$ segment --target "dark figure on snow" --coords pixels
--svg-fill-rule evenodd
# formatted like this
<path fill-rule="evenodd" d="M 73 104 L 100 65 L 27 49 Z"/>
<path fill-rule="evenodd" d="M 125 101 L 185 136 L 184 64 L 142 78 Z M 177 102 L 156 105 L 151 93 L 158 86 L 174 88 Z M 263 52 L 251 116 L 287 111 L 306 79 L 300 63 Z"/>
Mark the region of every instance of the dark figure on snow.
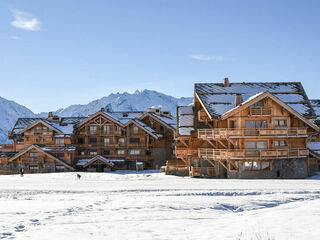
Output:
<path fill-rule="evenodd" d="M 24 173 L 24 168 L 20 168 L 20 174 L 22 178 Z"/>
<path fill-rule="evenodd" d="M 81 175 L 80 174 L 77 174 L 77 177 L 80 181 Z"/>

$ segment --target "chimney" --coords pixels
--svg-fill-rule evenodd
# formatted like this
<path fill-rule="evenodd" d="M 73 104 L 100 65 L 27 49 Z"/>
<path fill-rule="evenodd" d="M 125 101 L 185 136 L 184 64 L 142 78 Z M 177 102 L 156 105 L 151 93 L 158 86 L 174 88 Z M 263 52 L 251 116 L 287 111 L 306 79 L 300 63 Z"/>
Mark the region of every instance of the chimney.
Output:
<path fill-rule="evenodd" d="M 239 105 L 243 102 L 242 94 L 236 94 L 235 99 L 235 104 L 234 105 L 235 107 Z"/>
<path fill-rule="evenodd" d="M 103 112 L 105 111 L 105 108 L 102 107 L 100 111 Z"/>
<path fill-rule="evenodd" d="M 228 78 L 224 78 L 224 87 L 230 87 L 229 79 Z"/>
<path fill-rule="evenodd" d="M 53 116 L 53 112 L 49 112 L 48 114 L 48 118 L 52 118 Z"/>

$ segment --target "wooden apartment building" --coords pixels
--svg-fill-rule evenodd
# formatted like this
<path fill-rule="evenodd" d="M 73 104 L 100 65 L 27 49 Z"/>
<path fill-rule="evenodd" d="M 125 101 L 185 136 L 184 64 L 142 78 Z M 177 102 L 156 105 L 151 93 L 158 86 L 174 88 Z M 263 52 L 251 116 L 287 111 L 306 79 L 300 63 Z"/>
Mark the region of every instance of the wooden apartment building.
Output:
<path fill-rule="evenodd" d="M 54 116 L 50 112 L 48 118 L 19 118 L 8 136 L 14 143 L 2 145 L 0 152 L 0 174 L 18 173 L 22 167 L 25 172 L 54 172 L 79 170 L 98 171 L 107 171 L 119 169 L 136 169 L 137 165 L 141 168 L 160 168 L 167 160 L 172 158 L 173 147 L 172 146 L 176 120 L 168 111 L 163 111 L 159 108 L 151 108 L 144 112 L 107 112 L 102 109 L 98 112 L 87 117 L 64 117 Z"/>
<path fill-rule="evenodd" d="M 316 142 L 319 135 L 319 128 L 316 124 L 316 114 L 301 84 L 297 82 L 230 83 L 226 77 L 223 83 L 203 83 L 195 84 L 194 99 L 194 105 L 177 107 L 177 124 L 175 153 L 179 161 L 168 161 L 166 170 L 168 174 L 189 174 L 194 177 L 239 178 L 306 178 L 310 172 L 310 152 L 308 146 L 315 145 L 320 149 L 320 145 Z"/>

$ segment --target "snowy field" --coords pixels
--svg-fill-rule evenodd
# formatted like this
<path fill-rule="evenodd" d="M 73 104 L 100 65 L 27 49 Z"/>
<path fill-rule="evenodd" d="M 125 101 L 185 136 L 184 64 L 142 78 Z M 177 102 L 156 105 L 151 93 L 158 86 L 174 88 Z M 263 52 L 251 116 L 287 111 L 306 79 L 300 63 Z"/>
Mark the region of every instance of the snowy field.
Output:
<path fill-rule="evenodd" d="M 259 240 L 270 239 L 320 239 L 320 176 L 305 180 L 258 180 L 196 179 L 167 176 L 162 173 L 150 172 L 144 172 L 139 174 L 131 172 L 126 174 L 120 173 L 81 173 L 82 177 L 79 181 L 74 173 L 35 174 L 22 177 L 16 175 L 0 176 L 0 239 L 52 239 L 56 240 L 73 239 L 216 239 L 255 239 Z"/>

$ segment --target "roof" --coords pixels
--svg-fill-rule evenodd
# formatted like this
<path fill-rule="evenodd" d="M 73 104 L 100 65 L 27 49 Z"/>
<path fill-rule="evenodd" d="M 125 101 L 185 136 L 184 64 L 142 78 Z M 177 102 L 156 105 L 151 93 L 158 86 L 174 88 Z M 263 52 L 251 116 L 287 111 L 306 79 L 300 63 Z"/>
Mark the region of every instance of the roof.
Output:
<path fill-rule="evenodd" d="M 121 112 L 105 112 L 105 113 L 124 125 L 129 121 L 132 119 L 139 119 L 142 115 L 145 112 L 139 111 L 131 111 L 133 112 L 128 111 L 124 112 L 125 111 Z"/>
<path fill-rule="evenodd" d="M 51 146 L 39 147 L 44 151 L 53 152 L 58 151 L 56 152 L 61 151 L 75 151 L 76 149 L 76 145 L 67 145 L 62 147 L 56 146 L 49 147 Z"/>
<path fill-rule="evenodd" d="M 133 122 L 137 124 L 147 132 L 151 135 L 155 137 L 155 138 L 162 137 L 164 136 L 162 134 L 158 134 L 155 130 L 145 123 L 140 121 L 141 120 L 131 120 L 127 123 L 130 124 L 128 123 Z"/>
<path fill-rule="evenodd" d="M 177 109 L 177 122 L 178 126 L 177 127 L 178 131 L 178 135 L 191 135 L 191 131 L 195 130 L 194 129 L 194 117 L 193 106 L 179 106 Z"/>
<path fill-rule="evenodd" d="M 95 161 L 98 160 L 100 160 L 104 162 L 109 165 L 113 166 L 114 164 L 114 162 L 123 162 L 126 160 L 122 159 L 114 159 L 106 158 L 100 155 L 98 155 L 92 158 L 80 159 L 77 163 L 76 165 L 79 166 L 85 167 L 89 165 Z"/>
<path fill-rule="evenodd" d="M 315 117 L 315 113 L 313 109 L 301 83 L 299 82 L 248 82 L 244 83 L 230 83 L 230 87 L 224 87 L 224 85 L 220 83 L 195 83 L 195 92 L 201 102 L 212 118 L 219 117 L 233 108 L 236 94 L 241 94 L 244 101 L 248 100 L 252 96 L 260 92 L 268 91 L 302 115 L 310 117 Z"/>
<path fill-rule="evenodd" d="M 265 92 L 258 93 L 251 97 L 250 98 L 239 105 L 230 110 L 221 116 L 222 120 L 227 118 L 235 114 L 240 111 L 244 108 L 246 108 L 251 105 L 267 97 L 271 99 L 289 112 L 294 115 L 309 126 L 318 132 L 319 132 L 319 127 L 314 124 L 314 123 L 303 116 L 302 115 L 287 104 L 282 101 L 274 95 L 267 91 Z"/>
<path fill-rule="evenodd" d="M 314 123 L 318 125 L 320 125 L 320 100 L 318 99 L 311 99 L 310 101 L 311 105 L 314 110 L 316 115 L 316 119 L 313 120 Z"/>
<path fill-rule="evenodd" d="M 66 134 L 70 135 L 73 134 L 73 130 L 75 125 L 81 122 L 86 118 L 83 117 L 63 117 L 58 121 L 51 121 L 45 118 L 19 118 L 14 126 L 12 130 L 12 134 L 17 134 L 23 130 L 34 124 L 38 122 L 42 122 L 50 126 L 58 131 L 60 131 L 61 132 L 57 134 Z"/>
<path fill-rule="evenodd" d="M 30 145 L 30 146 L 23 150 L 11 157 L 8 161 L 11 162 L 20 156 L 34 148 L 38 150 L 51 158 L 57 162 L 58 162 L 71 170 L 75 170 L 70 165 L 61 160 L 44 150 L 40 147 L 37 145 Z"/>

